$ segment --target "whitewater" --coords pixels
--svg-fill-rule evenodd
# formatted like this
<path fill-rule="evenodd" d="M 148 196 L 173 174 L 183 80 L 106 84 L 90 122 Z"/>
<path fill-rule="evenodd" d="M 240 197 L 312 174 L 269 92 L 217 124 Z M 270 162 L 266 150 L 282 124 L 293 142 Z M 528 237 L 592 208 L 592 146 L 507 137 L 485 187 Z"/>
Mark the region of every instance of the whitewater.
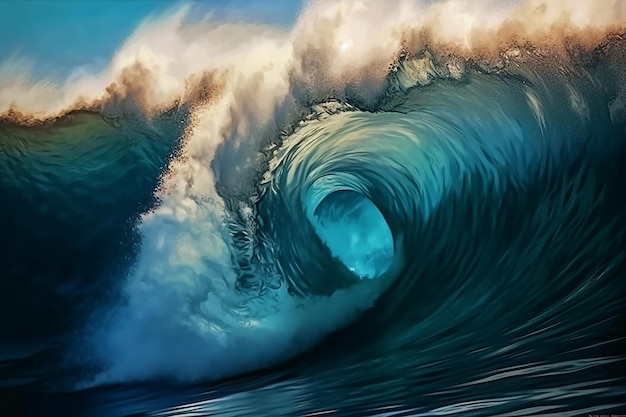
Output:
<path fill-rule="evenodd" d="M 626 410 L 624 331 L 626 202 L 623 197 L 626 125 L 626 1 L 389 1 L 307 1 L 291 27 L 224 20 L 187 2 L 145 19 L 99 72 L 77 68 L 62 80 L 37 77 L 28 61 L 12 57 L 0 64 L 0 175 L 2 180 L 6 308 L 50 319 L 55 358 L 31 366 L 13 358 L 3 386 L 23 386 L 16 381 L 34 373 L 36 390 L 69 393 L 100 392 L 110 387 L 149 392 L 155 383 L 192 388 L 227 385 L 199 402 L 175 395 L 152 405 L 148 415 L 209 415 L 229 410 L 236 415 L 303 415 L 323 410 L 356 415 L 579 415 Z M 56 249 L 76 255 L 67 263 L 53 264 Z M 47 259 L 37 273 L 25 272 L 34 259 Z M 122 415 L 119 408 L 100 407 L 102 415 Z"/>

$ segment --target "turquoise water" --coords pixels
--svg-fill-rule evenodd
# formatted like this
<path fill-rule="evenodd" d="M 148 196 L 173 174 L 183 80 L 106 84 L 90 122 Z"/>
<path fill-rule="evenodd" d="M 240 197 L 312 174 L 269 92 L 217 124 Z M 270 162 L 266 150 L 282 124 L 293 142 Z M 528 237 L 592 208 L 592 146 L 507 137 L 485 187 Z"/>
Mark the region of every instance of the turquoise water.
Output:
<path fill-rule="evenodd" d="M 532 40 L 522 45 L 511 39 L 492 56 L 487 49 L 464 51 L 440 43 L 412 45 L 408 36 L 388 63 L 367 48 L 393 14 L 369 3 L 371 17 L 359 21 L 364 2 L 342 11 L 315 19 L 314 6 L 271 4 L 235 2 L 196 5 L 171 29 L 168 11 L 147 25 L 153 38 L 140 42 L 133 72 L 116 74 L 92 104 L 74 100 L 58 114 L 60 97 L 76 85 L 100 88 L 79 78 L 52 91 L 11 90 L 0 82 L 0 99 L 11 93 L 21 115 L 4 108 L 0 116 L 0 415 L 125 416 L 267 415 L 488 416 L 623 414 L 625 403 L 626 198 L 624 194 L 626 122 L 624 92 L 626 44 L 619 29 L 582 39 L 549 33 L 568 47 Z M 33 78 L 60 77 L 85 63 L 104 68 L 118 49 L 130 53 L 123 41 L 146 15 L 172 6 L 165 2 L 39 4 L 4 2 L 2 17 L 13 26 L 0 49 L 38 61 Z M 27 108 L 31 104 L 49 109 L 49 118 Z M 369 37 L 350 37 L 350 30 L 364 27 Z M 269 25 L 232 24 L 240 19 Z M 218 17 L 202 22 L 208 9 Z"/>

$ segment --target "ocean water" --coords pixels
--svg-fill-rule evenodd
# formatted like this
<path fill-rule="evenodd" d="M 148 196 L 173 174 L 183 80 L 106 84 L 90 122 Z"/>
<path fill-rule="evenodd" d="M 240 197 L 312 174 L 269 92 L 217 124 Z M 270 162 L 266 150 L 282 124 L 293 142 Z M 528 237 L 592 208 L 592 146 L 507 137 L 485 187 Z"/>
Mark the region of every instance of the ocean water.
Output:
<path fill-rule="evenodd" d="M 79 4 L 4 3 L 2 51 L 9 51 L 0 66 L 0 416 L 312 416 L 317 415 L 426 416 L 581 416 L 626 413 L 626 4 L 622 1 L 345 1 L 280 2 Z M 63 26 L 83 35 L 94 28 L 93 44 L 80 35 L 69 37 L 63 49 Z M 17 17 L 27 15 L 31 25 L 17 25 Z"/>

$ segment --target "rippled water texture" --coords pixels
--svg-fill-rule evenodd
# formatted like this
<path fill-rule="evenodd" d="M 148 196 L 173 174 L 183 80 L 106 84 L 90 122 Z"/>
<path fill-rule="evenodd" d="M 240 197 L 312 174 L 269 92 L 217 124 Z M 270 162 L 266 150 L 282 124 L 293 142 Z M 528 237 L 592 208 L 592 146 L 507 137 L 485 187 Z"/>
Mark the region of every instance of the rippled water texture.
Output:
<path fill-rule="evenodd" d="M 373 2 L 307 3 L 291 28 L 198 18 L 197 8 L 182 6 L 144 23 L 120 48 L 106 69 L 55 85 L 10 72 L 10 60 L 0 70 L 0 263 L 0 411 L 1 415 L 192 416 L 202 415 L 561 416 L 626 413 L 626 240 L 626 41 L 626 8 L 620 1 L 573 4 L 397 1 L 385 7 Z"/>

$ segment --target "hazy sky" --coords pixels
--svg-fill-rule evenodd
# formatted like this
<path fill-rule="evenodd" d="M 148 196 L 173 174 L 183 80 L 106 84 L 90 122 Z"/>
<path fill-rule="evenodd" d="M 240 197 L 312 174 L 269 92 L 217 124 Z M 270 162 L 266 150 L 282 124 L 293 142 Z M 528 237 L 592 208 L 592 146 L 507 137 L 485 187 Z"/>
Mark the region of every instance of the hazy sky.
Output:
<path fill-rule="evenodd" d="M 37 75 L 47 75 L 53 77 L 63 77 L 74 67 L 88 64 L 100 68 L 109 60 L 115 51 L 148 14 L 162 12 L 182 2 L 174 0 L 84 0 L 47 0 L 43 1 L 29 0 L 0 0 L 0 62 L 20 56 L 34 61 Z M 301 0 L 203 0 L 185 3 L 193 3 L 200 9 L 213 10 L 219 16 L 231 19 L 261 21 L 287 25 L 294 21 L 301 5 Z"/>

